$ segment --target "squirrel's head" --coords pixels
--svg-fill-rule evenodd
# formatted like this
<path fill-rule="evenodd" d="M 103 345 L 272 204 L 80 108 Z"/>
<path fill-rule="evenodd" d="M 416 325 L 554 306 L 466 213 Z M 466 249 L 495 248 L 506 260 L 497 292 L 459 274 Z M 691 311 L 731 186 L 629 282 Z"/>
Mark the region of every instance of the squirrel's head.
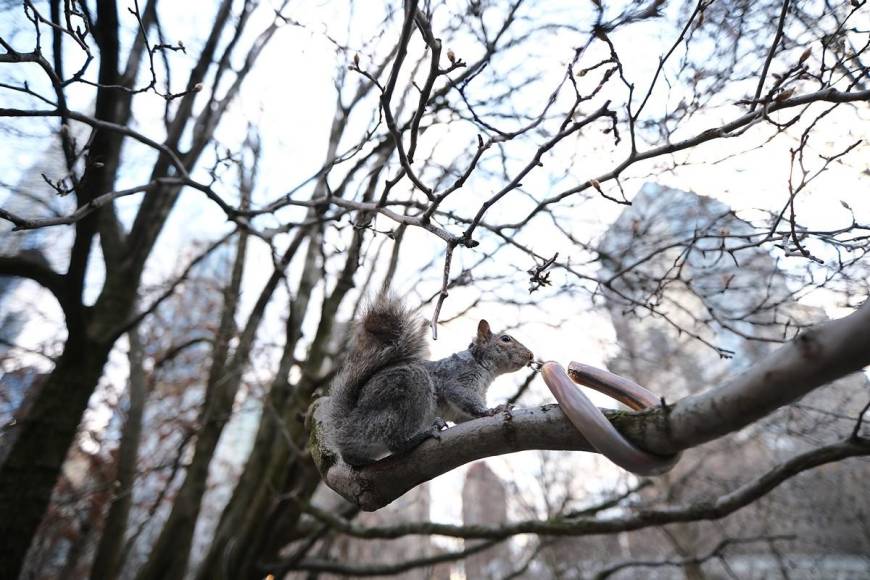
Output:
<path fill-rule="evenodd" d="M 534 358 L 533 353 L 526 347 L 509 334 L 492 332 L 489 323 L 485 320 L 480 320 L 476 335 L 470 346 L 473 355 L 478 361 L 499 374 L 517 371 L 531 362 Z"/>

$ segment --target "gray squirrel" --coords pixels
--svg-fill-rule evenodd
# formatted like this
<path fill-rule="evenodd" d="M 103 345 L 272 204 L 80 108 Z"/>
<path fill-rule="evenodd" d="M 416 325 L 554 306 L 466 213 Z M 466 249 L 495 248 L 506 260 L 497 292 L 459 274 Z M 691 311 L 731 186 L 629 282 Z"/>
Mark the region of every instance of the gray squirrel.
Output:
<path fill-rule="evenodd" d="M 363 466 L 374 462 L 387 453 L 400 454 L 408 452 L 427 439 L 434 437 L 446 426 L 445 420 L 460 422 L 497 413 L 505 407 L 486 408 L 486 391 L 498 375 L 518 370 L 534 361 L 532 352 L 508 334 L 493 334 L 486 319 L 479 322 L 476 335 L 468 349 L 436 361 L 428 361 L 427 325 L 422 318 L 408 310 L 400 300 L 393 297 L 380 297 L 371 304 L 357 320 L 344 363 L 330 386 L 330 405 L 328 419 L 334 442 L 344 461 L 351 466 Z"/>

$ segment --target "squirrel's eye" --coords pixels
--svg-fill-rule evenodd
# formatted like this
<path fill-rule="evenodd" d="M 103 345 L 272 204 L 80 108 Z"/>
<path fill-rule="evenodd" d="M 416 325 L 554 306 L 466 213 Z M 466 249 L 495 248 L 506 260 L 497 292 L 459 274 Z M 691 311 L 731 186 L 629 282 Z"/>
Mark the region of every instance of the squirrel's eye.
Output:
<path fill-rule="evenodd" d="M 506 335 L 502 335 L 500 338 L 501 342 L 508 343 L 512 342 L 511 341 L 511 337 Z"/>

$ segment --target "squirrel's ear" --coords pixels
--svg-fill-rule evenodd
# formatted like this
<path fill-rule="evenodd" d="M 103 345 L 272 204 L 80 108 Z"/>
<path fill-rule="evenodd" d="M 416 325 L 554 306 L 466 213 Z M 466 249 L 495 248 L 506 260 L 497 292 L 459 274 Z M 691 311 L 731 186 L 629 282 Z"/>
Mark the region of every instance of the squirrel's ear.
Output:
<path fill-rule="evenodd" d="M 477 335 L 478 340 L 488 340 L 492 337 L 492 333 L 489 324 L 486 320 L 482 319 L 478 324 Z"/>

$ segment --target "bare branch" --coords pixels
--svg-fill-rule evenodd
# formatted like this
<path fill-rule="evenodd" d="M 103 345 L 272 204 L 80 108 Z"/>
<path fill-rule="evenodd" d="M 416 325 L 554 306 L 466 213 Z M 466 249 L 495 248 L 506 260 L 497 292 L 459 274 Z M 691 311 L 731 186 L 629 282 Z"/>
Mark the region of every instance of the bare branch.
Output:
<path fill-rule="evenodd" d="M 43 254 L 37 250 L 26 250 L 15 256 L 0 256 L 0 276 L 13 276 L 32 280 L 49 290 L 53 294 L 68 317 L 77 305 L 71 298 L 66 289 L 66 284 L 64 276 L 54 271 L 51 267 Z"/>
<path fill-rule="evenodd" d="M 705 554 L 693 557 L 676 560 L 653 560 L 649 561 L 639 560 L 620 562 L 599 571 L 595 576 L 594 580 L 604 580 L 619 571 L 629 568 L 683 567 L 687 564 L 699 564 L 720 556 L 731 546 L 751 543 L 790 540 L 796 539 L 794 535 L 779 535 L 775 536 L 758 536 L 739 538 L 726 538 L 721 541 L 713 548 Z"/>
<path fill-rule="evenodd" d="M 274 574 L 279 574 L 294 570 L 300 570 L 363 577 L 389 575 L 397 574 L 418 568 L 432 566 L 436 564 L 460 560 L 472 555 L 482 552 L 500 543 L 502 539 L 495 539 L 478 542 L 462 550 L 442 553 L 431 556 L 411 559 L 406 561 L 390 564 L 355 564 L 338 561 L 331 561 L 311 559 L 303 560 L 291 565 L 276 564 L 263 566 L 264 571 Z"/>
<path fill-rule="evenodd" d="M 870 439 L 853 440 L 849 439 L 799 454 L 730 492 L 713 499 L 685 506 L 640 510 L 621 517 L 602 519 L 593 517 L 568 520 L 533 520 L 502 524 L 497 526 L 459 526 L 431 523 L 413 523 L 382 527 L 364 527 L 347 521 L 311 506 L 304 506 L 305 510 L 343 533 L 360 538 L 395 538 L 407 535 L 429 534 L 468 539 L 498 539 L 520 534 L 537 534 L 553 536 L 580 536 L 630 531 L 674 523 L 721 519 L 765 495 L 790 478 L 810 469 L 847 458 L 870 455 Z"/>

